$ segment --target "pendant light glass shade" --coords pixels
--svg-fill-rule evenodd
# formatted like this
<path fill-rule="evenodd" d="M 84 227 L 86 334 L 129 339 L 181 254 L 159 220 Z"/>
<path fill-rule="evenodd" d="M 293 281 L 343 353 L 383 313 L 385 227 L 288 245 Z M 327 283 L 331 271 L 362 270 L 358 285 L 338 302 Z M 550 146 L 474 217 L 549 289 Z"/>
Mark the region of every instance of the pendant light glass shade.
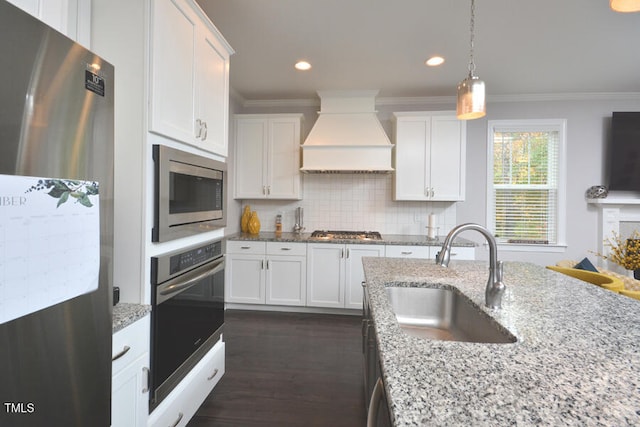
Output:
<path fill-rule="evenodd" d="M 486 115 L 485 92 L 485 83 L 474 75 L 475 65 L 473 57 L 474 49 L 475 6 L 475 1 L 471 0 L 470 42 L 470 46 L 469 63 L 468 67 L 469 71 L 468 77 L 458 84 L 457 89 L 457 118 L 461 120 L 467 120 L 480 118 Z"/>
<path fill-rule="evenodd" d="M 457 85 L 457 118 L 461 120 L 467 120 L 480 118 L 486 115 L 485 98 L 485 86 L 484 81 L 480 80 L 477 76 L 468 75 L 470 76 L 465 79 Z"/>
<path fill-rule="evenodd" d="M 620 12 L 635 12 L 640 11 L 640 0 L 610 0 L 610 8 L 615 11 Z"/>

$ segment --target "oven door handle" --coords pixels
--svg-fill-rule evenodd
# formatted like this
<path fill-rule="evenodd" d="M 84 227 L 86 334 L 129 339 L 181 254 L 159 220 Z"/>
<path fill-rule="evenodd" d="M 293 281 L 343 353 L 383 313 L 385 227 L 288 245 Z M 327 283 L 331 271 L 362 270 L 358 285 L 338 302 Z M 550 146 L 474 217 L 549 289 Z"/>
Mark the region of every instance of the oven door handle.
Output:
<path fill-rule="evenodd" d="M 196 285 L 199 281 L 207 277 L 217 273 L 224 269 L 224 263 L 225 261 L 223 257 L 222 259 L 213 262 L 212 267 L 206 271 L 188 279 L 188 280 L 173 284 L 158 292 L 163 296 L 173 295 L 189 288 Z"/>

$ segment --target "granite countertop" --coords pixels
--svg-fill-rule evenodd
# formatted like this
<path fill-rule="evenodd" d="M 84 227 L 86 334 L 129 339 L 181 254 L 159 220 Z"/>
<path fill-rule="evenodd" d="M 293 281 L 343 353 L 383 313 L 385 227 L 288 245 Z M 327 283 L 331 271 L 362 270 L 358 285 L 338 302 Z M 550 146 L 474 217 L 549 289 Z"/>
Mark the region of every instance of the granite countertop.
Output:
<path fill-rule="evenodd" d="M 112 322 L 113 320 L 112 333 L 115 333 L 145 316 L 151 312 L 151 306 L 142 304 L 134 304 L 120 302 L 113 307 Z"/>
<path fill-rule="evenodd" d="M 507 287 L 500 310 L 484 307 L 484 291 L 488 275 L 488 264 L 482 261 L 452 261 L 448 270 L 427 260 L 388 258 L 364 258 L 363 261 L 380 358 L 381 367 L 391 417 L 395 426 L 508 425 L 538 425 L 615 426 L 640 425 L 640 302 L 532 264 L 524 263 L 504 263 L 504 282 Z M 409 336 L 400 330 L 389 304 L 385 286 L 439 287 L 443 285 L 456 287 L 493 318 L 518 338 L 515 344 L 485 344 L 426 340 Z"/>
<path fill-rule="evenodd" d="M 438 236 L 434 239 L 429 239 L 423 235 L 410 235 L 382 234 L 382 240 L 335 239 L 330 240 L 319 238 L 312 238 L 310 233 L 301 233 L 283 232 L 280 237 L 276 237 L 275 232 L 261 232 L 257 235 L 245 233 L 239 233 L 227 236 L 227 240 L 244 241 L 288 242 L 307 243 L 347 243 L 389 245 L 435 246 L 442 246 L 446 236 Z M 457 237 L 452 246 L 463 247 L 474 247 L 478 244 L 467 239 Z"/>

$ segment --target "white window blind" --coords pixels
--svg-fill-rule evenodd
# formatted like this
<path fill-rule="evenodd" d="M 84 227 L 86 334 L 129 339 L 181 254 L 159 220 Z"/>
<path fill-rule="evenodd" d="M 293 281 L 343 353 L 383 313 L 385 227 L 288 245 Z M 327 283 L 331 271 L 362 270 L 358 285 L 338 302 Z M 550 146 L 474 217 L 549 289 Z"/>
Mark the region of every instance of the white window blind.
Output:
<path fill-rule="evenodd" d="M 561 189 L 560 157 L 564 137 L 563 126 L 550 123 L 530 123 L 526 121 L 515 123 L 510 121 L 506 123 L 494 122 L 490 125 L 490 151 L 492 167 L 490 173 L 489 209 L 496 239 L 501 243 L 527 245 L 556 245 L 563 243 L 559 218 Z"/>

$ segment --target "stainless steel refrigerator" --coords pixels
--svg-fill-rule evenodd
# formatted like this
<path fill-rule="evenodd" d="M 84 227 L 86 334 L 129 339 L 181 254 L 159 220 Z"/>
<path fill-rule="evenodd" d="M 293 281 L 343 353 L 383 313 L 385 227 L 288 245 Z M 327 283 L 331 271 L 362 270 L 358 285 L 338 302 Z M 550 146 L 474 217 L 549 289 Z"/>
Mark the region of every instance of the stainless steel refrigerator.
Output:
<path fill-rule="evenodd" d="M 113 210 L 113 112 L 114 68 L 104 60 L 5 1 L 0 0 L 0 218 L 5 224 L 0 223 L 0 317 L 5 316 L 0 326 L 0 426 L 108 426 L 110 421 L 112 310 Z M 51 237 L 53 230 L 43 227 L 37 214 L 13 227 L 7 225 L 16 218 L 6 215 L 10 208 L 17 208 L 40 193 L 55 202 L 52 212 L 65 219 L 64 209 L 78 210 L 84 206 L 98 206 L 94 228 L 72 228 Z M 95 236 L 95 270 L 83 254 L 66 255 L 56 248 L 69 246 L 69 241 L 80 246 L 90 239 Z M 63 293 L 67 291 L 57 276 L 71 279 L 69 287 L 81 288 L 84 274 L 90 287 L 62 297 L 63 301 L 50 305 L 58 296 L 48 296 L 49 287 Z M 38 182 L 23 192 L 8 184 L 13 177 L 28 183 L 27 177 L 40 177 Z M 41 228 L 48 237 L 39 244 L 29 230 L 30 224 Z M 9 238 L 19 231 L 30 241 L 28 248 Z M 24 315 L 17 317 L 6 314 L 23 303 L 28 309 Z M 24 274 L 24 281 L 16 280 L 16 274 Z M 34 259 L 27 259 L 22 255 L 31 253 Z M 95 271 L 95 276 L 87 275 L 84 271 Z M 33 303 L 41 299 L 45 301 L 39 306 Z"/>

